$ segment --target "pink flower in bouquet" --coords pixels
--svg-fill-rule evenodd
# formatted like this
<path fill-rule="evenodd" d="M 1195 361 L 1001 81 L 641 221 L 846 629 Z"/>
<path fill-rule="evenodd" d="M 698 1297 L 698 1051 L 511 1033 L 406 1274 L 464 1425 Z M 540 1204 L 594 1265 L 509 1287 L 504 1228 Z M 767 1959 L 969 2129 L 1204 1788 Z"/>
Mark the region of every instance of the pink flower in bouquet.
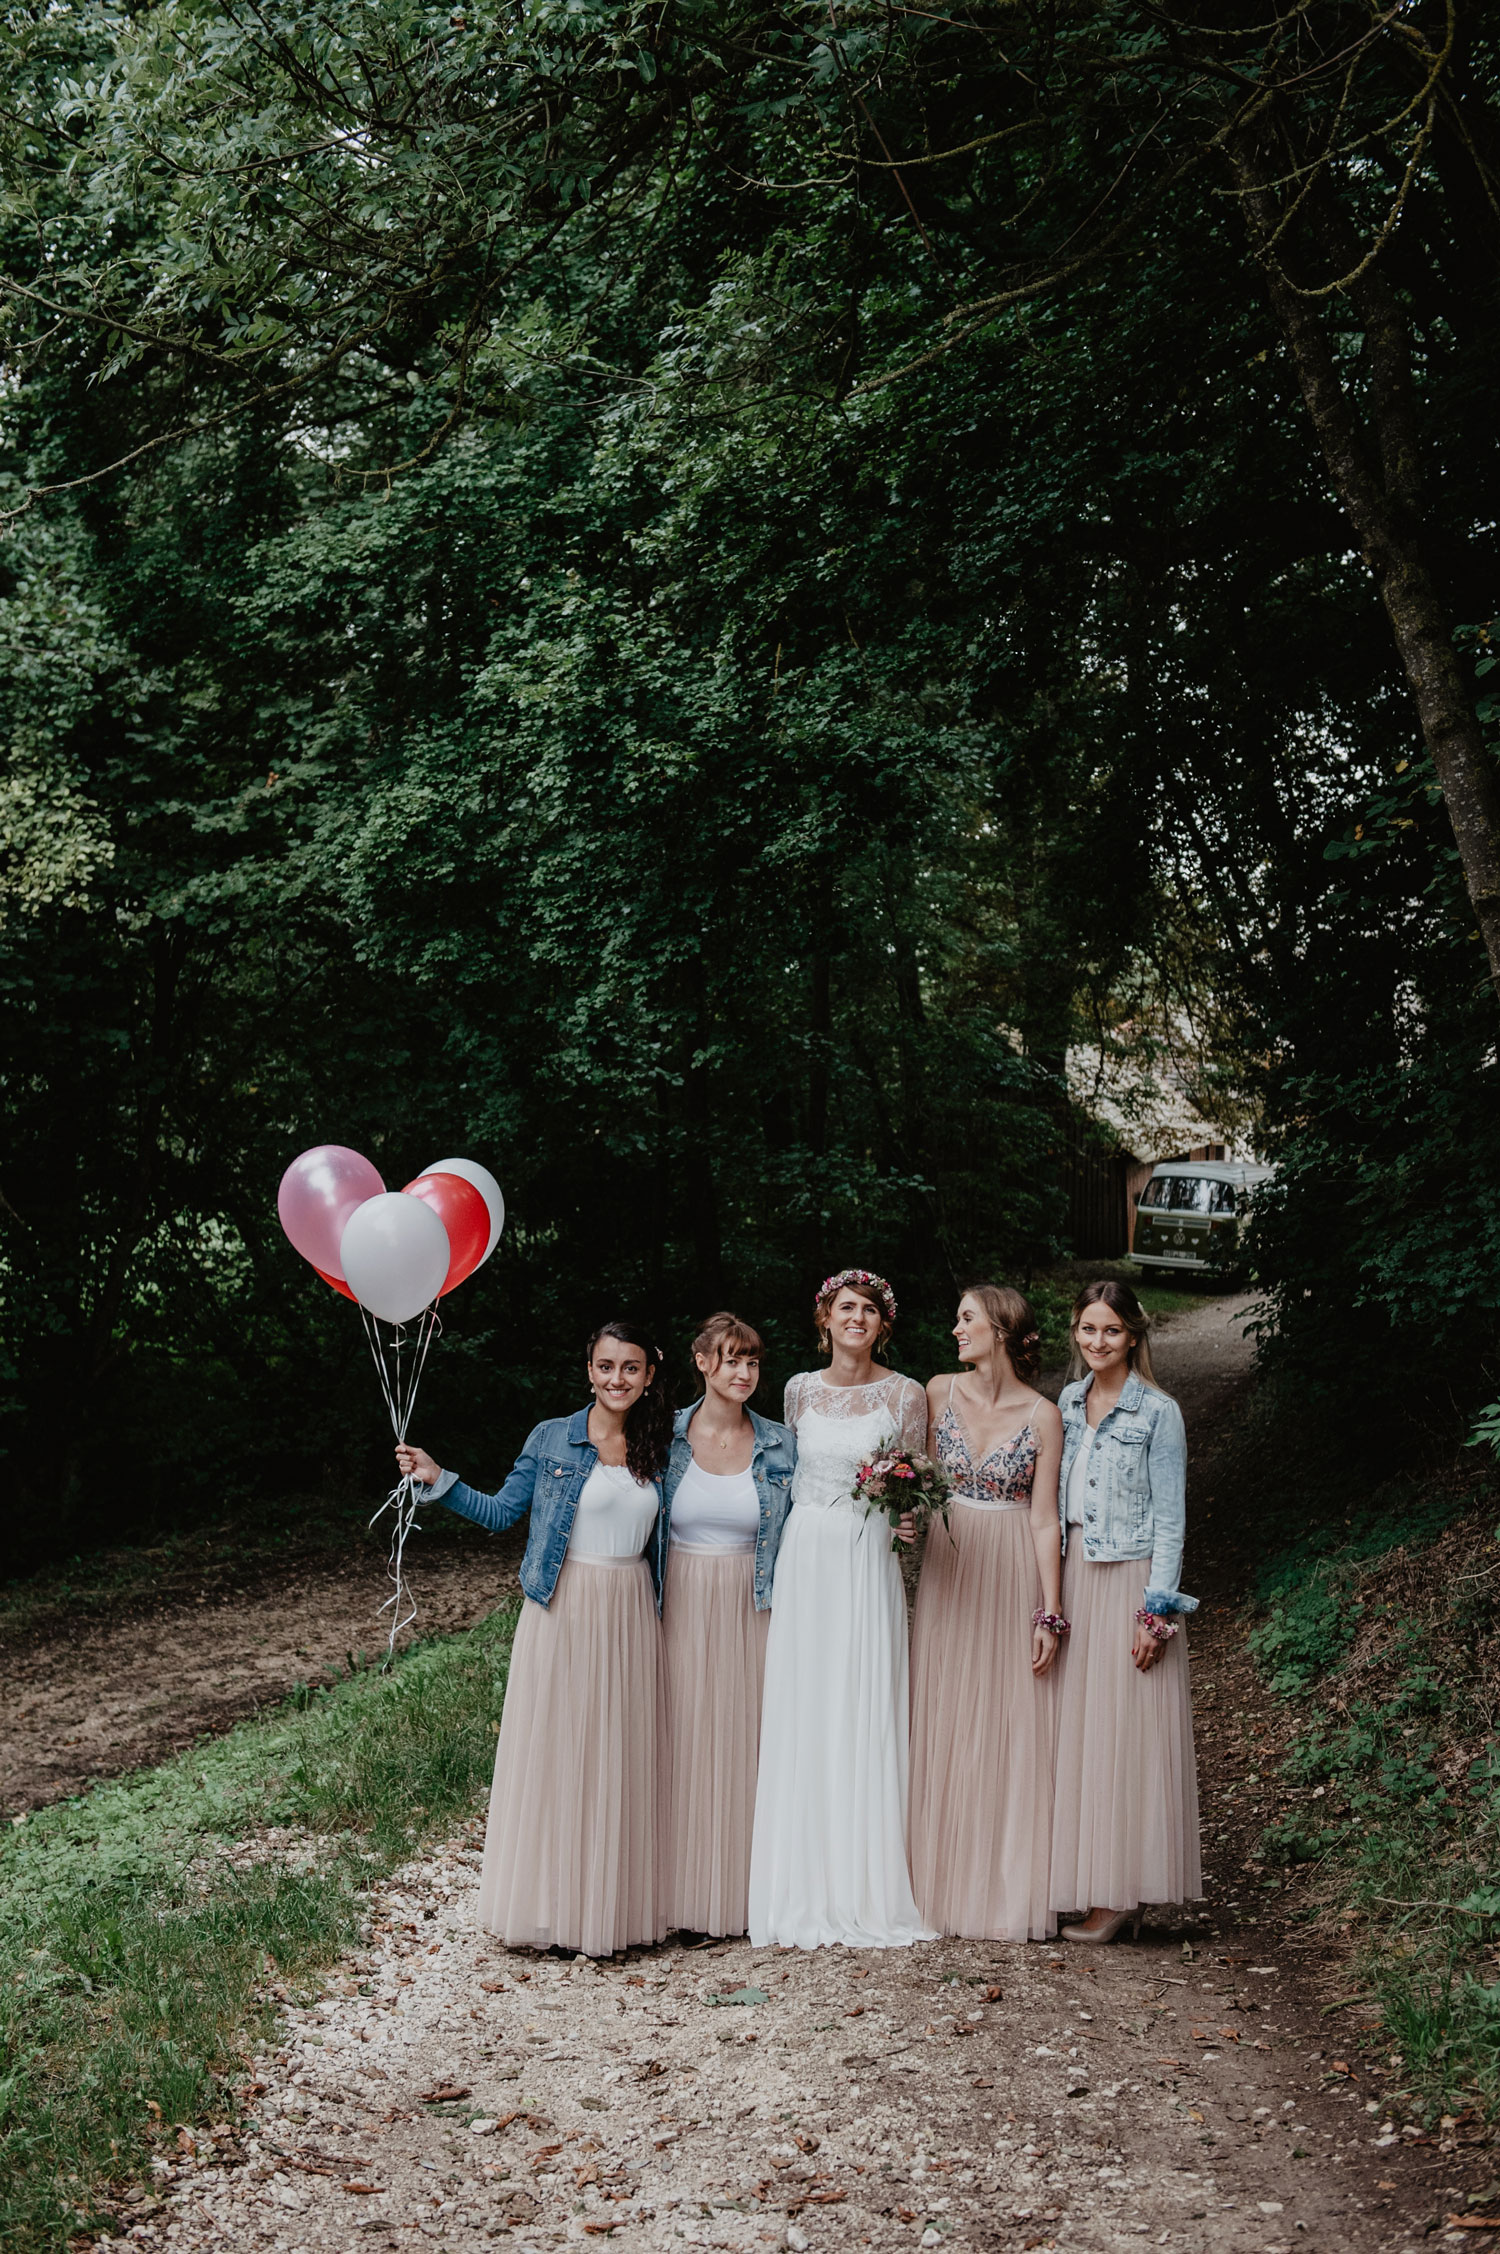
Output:
<path fill-rule="evenodd" d="M 893 1529 L 892 1547 L 897 1547 L 902 1520 L 909 1517 L 923 1526 L 935 1513 L 947 1524 L 952 1486 L 951 1477 L 943 1465 L 920 1453 L 895 1449 L 889 1441 L 881 1454 L 859 1469 L 852 1488 L 856 1499 L 864 1501 L 866 1517 L 877 1511 L 884 1514 Z"/>

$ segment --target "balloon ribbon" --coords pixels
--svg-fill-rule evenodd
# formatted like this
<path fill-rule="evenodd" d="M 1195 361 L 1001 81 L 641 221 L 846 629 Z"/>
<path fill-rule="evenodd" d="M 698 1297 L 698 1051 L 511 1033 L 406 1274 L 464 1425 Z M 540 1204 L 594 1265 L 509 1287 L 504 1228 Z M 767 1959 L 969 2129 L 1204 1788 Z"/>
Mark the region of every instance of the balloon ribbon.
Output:
<path fill-rule="evenodd" d="M 409 1338 L 406 1324 L 383 1324 L 361 1304 L 360 1311 L 396 1440 L 405 1442 L 428 1349 L 441 1324 L 435 1301 L 416 1318 L 414 1335 Z M 414 1527 L 423 1484 L 405 1474 L 368 1522 L 372 1529 L 387 1510 L 393 1514 L 388 1555 L 388 1575 L 394 1591 L 379 1608 L 379 1616 L 391 1612 L 387 1665 L 394 1654 L 396 1638 L 417 1617 L 417 1607 L 404 1577 L 404 1546 Z"/>

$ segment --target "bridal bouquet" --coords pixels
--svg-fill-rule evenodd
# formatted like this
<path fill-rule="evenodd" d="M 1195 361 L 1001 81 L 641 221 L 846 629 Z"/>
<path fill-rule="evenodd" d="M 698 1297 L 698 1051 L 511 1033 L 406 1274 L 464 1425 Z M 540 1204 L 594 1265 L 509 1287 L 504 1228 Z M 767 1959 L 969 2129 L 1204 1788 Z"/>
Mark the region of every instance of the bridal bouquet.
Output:
<path fill-rule="evenodd" d="M 879 1510 L 893 1528 L 892 1549 L 898 1546 L 894 1530 L 904 1515 L 911 1512 L 920 1533 L 935 1515 L 948 1524 L 953 1481 L 945 1466 L 924 1454 L 899 1449 L 888 1439 L 869 1462 L 859 1467 L 853 1485 L 853 1495 L 864 1503 L 866 1518 Z"/>

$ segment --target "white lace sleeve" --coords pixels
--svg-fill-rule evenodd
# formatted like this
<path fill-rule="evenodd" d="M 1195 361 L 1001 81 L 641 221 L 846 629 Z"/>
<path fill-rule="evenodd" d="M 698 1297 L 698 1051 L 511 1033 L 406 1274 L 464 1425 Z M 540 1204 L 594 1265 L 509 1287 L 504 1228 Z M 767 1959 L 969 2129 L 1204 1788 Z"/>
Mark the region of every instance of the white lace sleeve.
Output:
<path fill-rule="evenodd" d="M 792 1377 L 786 1385 L 784 1399 L 784 1421 L 788 1427 L 795 1431 L 801 1404 L 803 1376 L 799 1374 Z"/>
<path fill-rule="evenodd" d="M 913 1379 L 897 1376 L 893 1381 L 890 1402 L 897 1421 L 898 1436 L 901 1446 L 909 1452 L 926 1453 L 928 1424 L 928 1408 L 925 1392 Z"/>

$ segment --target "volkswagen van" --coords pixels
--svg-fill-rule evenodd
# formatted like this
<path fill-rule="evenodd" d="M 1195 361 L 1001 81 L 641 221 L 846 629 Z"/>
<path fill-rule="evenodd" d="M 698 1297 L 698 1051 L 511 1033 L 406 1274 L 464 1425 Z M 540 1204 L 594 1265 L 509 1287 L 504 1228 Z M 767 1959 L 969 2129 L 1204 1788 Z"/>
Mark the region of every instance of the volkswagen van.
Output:
<path fill-rule="evenodd" d="M 1158 1164 L 1138 1197 L 1133 1223 L 1131 1257 L 1145 1268 L 1221 1273 L 1231 1262 L 1251 1190 L 1271 1176 L 1272 1168 L 1243 1161 L 1182 1160 Z"/>

